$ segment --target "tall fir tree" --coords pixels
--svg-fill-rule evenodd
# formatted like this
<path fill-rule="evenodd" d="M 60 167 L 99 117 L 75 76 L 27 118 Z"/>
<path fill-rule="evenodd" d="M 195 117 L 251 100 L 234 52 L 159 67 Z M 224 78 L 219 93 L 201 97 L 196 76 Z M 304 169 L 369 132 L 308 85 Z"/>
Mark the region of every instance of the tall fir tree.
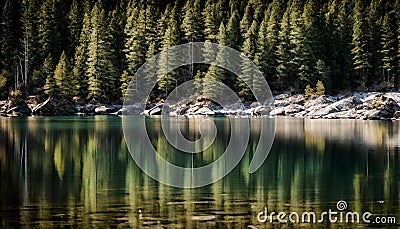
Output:
<path fill-rule="evenodd" d="M 42 71 L 44 75 L 45 80 L 44 89 L 45 94 L 49 95 L 50 96 L 55 96 L 59 95 L 59 91 L 56 84 L 54 76 L 54 70 L 53 61 L 50 54 L 49 54 L 44 61 L 42 68 Z"/>
<path fill-rule="evenodd" d="M 56 0 L 45 0 L 41 7 L 39 17 L 39 43 L 41 46 L 40 61 L 44 60 L 49 54 L 51 54 L 53 61 L 57 61 L 60 56 L 56 56 L 56 42 L 59 37 L 56 19 Z"/>
<path fill-rule="evenodd" d="M 313 65 L 313 56 L 310 44 L 310 42 L 305 35 L 305 26 L 303 17 L 301 15 L 301 1 L 295 0 L 292 4 L 291 10 L 290 21 L 290 31 L 289 35 L 290 47 L 290 51 L 291 55 L 289 63 L 291 70 L 290 74 L 295 84 L 293 85 L 295 89 L 299 89 L 308 84 L 314 84 L 315 79 L 313 73 L 314 72 Z M 300 85 L 301 82 L 304 85 Z"/>
<path fill-rule="evenodd" d="M 255 10 L 254 8 L 253 1 L 249 0 L 245 9 L 245 11 L 240 22 L 240 27 L 242 38 L 245 39 L 245 36 L 248 31 L 249 30 L 254 19 Z"/>
<path fill-rule="evenodd" d="M 258 86 L 259 82 L 257 81 L 255 76 L 256 74 L 254 67 L 245 62 L 240 66 L 244 79 L 247 81 L 240 80 L 238 84 L 239 84 L 239 95 L 247 101 L 253 99 L 253 94 L 251 89 L 259 91 Z M 242 54 L 244 54 L 249 60 L 254 61 L 255 55 L 256 57 L 257 37 L 258 35 L 257 22 L 254 20 L 251 25 L 250 29 L 248 31 L 245 35 L 245 38 L 242 49 Z M 248 86 L 245 82 L 250 83 Z"/>
<path fill-rule="evenodd" d="M 195 42 L 202 41 L 203 39 L 203 24 L 204 26 L 202 11 L 201 6 L 201 2 L 202 1 L 198 0 L 193 1 L 186 1 L 186 3 L 184 7 L 183 8 L 183 16 L 184 14 L 183 20 L 181 25 L 181 29 L 183 33 L 183 40 L 186 42 L 190 42 L 194 41 Z"/>
<path fill-rule="evenodd" d="M 88 44 L 87 74 L 89 80 L 89 84 L 88 91 L 89 89 L 88 99 L 94 102 L 113 102 L 116 98 L 116 82 L 117 78 L 114 60 L 115 54 L 111 41 L 112 38 L 108 32 L 108 23 L 103 6 L 101 2 L 97 2 L 91 13 L 91 26 L 92 30 L 90 35 L 90 39 Z"/>
<path fill-rule="evenodd" d="M 155 0 L 148 0 L 146 5 L 145 12 L 145 27 L 144 29 L 146 41 L 146 46 L 147 50 L 146 55 L 146 59 L 148 59 L 152 57 L 159 52 L 160 47 L 161 43 L 160 44 L 160 39 L 158 36 L 158 21 L 160 17 L 160 13 L 159 9 Z"/>
<path fill-rule="evenodd" d="M 82 2 L 82 1 L 77 0 L 73 0 L 71 7 L 67 16 L 68 17 L 69 45 L 67 52 L 68 55 L 73 56 L 75 51 L 75 47 L 78 46 L 81 32 L 84 14 L 83 10 L 84 8 Z"/>
<path fill-rule="evenodd" d="M 175 5 L 171 12 L 171 13 L 163 39 L 162 44 L 162 51 L 166 51 L 167 49 L 175 46 L 180 44 L 180 37 L 181 39 L 179 24 L 179 14 L 178 7 L 179 6 Z M 166 97 L 173 89 L 173 88 L 183 81 L 182 74 L 179 74 L 180 69 L 176 69 L 161 77 L 158 81 L 158 88 Z M 180 57 L 175 53 L 166 52 L 165 54 L 160 56 L 159 63 L 160 66 L 164 66 L 168 71 L 170 65 L 179 61 Z"/>
<path fill-rule="evenodd" d="M 316 62 L 317 59 L 321 59 L 325 60 L 326 48 L 324 44 L 324 40 L 327 36 L 325 27 L 325 23 L 322 10 L 323 10 L 323 0 L 307 0 L 305 4 L 302 16 L 304 24 L 304 33 L 303 31 L 305 41 L 309 44 L 312 52 L 312 61 Z"/>
<path fill-rule="evenodd" d="M 231 7 L 232 14 L 227 24 L 226 29 L 226 43 L 225 45 L 232 48 L 236 50 L 240 50 L 240 46 L 239 44 L 241 40 L 240 25 L 240 20 L 238 11 L 235 4 L 234 3 Z M 233 89 L 237 89 L 237 86 L 236 77 L 234 74 L 230 72 L 226 72 L 225 77 L 225 81 L 224 83 L 228 86 Z"/>
<path fill-rule="evenodd" d="M 225 83 L 226 77 L 227 76 L 226 71 L 222 68 L 214 64 L 209 66 L 209 68 L 204 78 L 207 79 Z M 218 91 L 218 87 L 216 84 L 209 81 L 205 81 L 204 84 L 203 93 L 206 97 L 211 98 L 216 95 Z M 226 29 L 223 23 L 224 22 L 221 22 L 217 39 L 218 44 L 222 45 L 226 45 L 226 44 L 228 40 Z M 220 65 L 226 65 L 227 59 L 227 55 L 226 50 L 222 49 L 217 53 L 216 57 L 215 62 L 219 64 Z"/>
<path fill-rule="evenodd" d="M 28 40 L 28 45 L 29 67 L 29 76 L 31 79 L 28 85 L 34 89 L 40 88 L 44 85 L 46 80 L 46 76 L 45 72 L 42 72 L 42 67 L 44 67 L 44 61 L 40 58 L 41 50 L 41 46 L 38 39 L 39 35 L 39 16 L 41 5 L 40 6 L 41 0 L 25 0 L 24 7 L 23 17 L 21 21 L 26 30 L 24 36 L 27 36 Z M 54 69 L 50 70 L 54 72 Z"/>
<path fill-rule="evenodd" d="M 382 81 L 386 81 L 386 82 L 394 84 L 396 80 L 395 80 L 398 67 L 397 64 L 397 53 L 398 41 L 396 36 L 396 32 L 392 28 L 396 27 L 396 22 L 394 16 L 394 12 L 392 11 L 386 13 L 383 20 L 382 24 L 382 28 L 381 45 L 382 49 L 380 51 L 382 55 L 381 63 L 382 75 Z"/>
<path fill-rule="evenodd" d="M 121 84 L 122 94 L 124 95 L 133 76 L 140 66 L 145 62 L 146 58 L 147 47 L 145 30 L 146 28 L 146 9 L 142 8 L 138 5 L 131 5 L 128 9 L 128 16 L 127 21 L 125 27 L 125 35 L 126 39 L 125 44 L 125 49 L 127 64 L 127 70 L 123 74 L 121 80 Z"/>
<path fill-rule="evenodd" d="M 270 17 L 268 13 L 266 11 L 264 18 L 264 19 L 261 24 L 260 27 L 257 38 L 256 51 L 254 59 L 254 63 L 258 66 L 266 78 L 267 77 L 272 83 L 272 80 L 275 74 L 274 51 L 272 46 L 273 44 L 268 38 L 268 22 Z"/>
<path fill-rule="evenodd" d="M 20 4 L 21 4 L 20 0 L 6 0 L 3 7 L 2 11 L 1 20 L 1 29 L 2 33 L 0 36 L 1 41 L 0 44 L 1 49 L 0 56 L 1 59 L 0 64 L 0 69 L 4 70 L 10 74 L 7 74 L 8 82 L 14 82 L 13 75 L 15 75 L 10 73 L 15 73 L 15 69 L 18 62 L 19 61 L 18 56 L 20 49 L 21 45 L 20 41 L 22 36 L 20 17 Z"/>
<path fill-rule="evenodd" d="M 231 17 L 230 17 L 226 27 L 227 37 L 227 46 L 238 50 L 240 46 L 239 44 L 241 39 L 240 26 L 240 21 L 239 14 L 237 10 L 234 10 L 232 13 Z"/>
<path fill-rule="evenodd" d="M 353 84 L 353 57 L 352 53 L 353 45 L 352 47 L 353 37 L 353 12 L 354 4 L 352 0 L 345 0 L 343 1 L 334 1 L 331 5 L 331 13 L 327 13 L 332 15 L 327 19 L 327 26 L 329 39 L 327 41 L 327 58 L 327 63 L 331 68 L 332 80 L 332 87 L 335 89 L 351 88 Z"/>
<path fill-rule="evenodd" d="M 277 79 L 276 83 L 278 90 L 288 89 L 290 80 L 289 78 L 291 69 L 289 68 L 290 54 L 289 52 L 290 48 L 290 42 L 289 38 L 290 28 L 289 29 L 290 13 L 289 8 L 287 8 L 283 16 L 282 20 L 280 24 L 280 29 L 278 37 L 278 43 L 276 53 L 277 60 L 277 64 L 278 64 L 276 69 L 277 73 Z"/>
<path fill-rule="evenodd" d="M 90 7 L 87 3 L 85 6 L 81 32 L 80 31 L 79 44 L 75 48 L 74 60 L 73 71 L 72 69 L 73 78 L 79 83 L 75 85 L 75 90 L 78 91 L 78 96 L 82 98 L 82 99 L 86 99 L 88 95 L 88 78 L 86 77 L 87 65 L 87 57 L 88 59 L 87 53 L 90 36 L 91 27 L 90 22 L 90 12 L 89 7 Z"/>
<path fill-rule="evenodd" d="M 126 22 L 126 17 L 124 13 L 125 3 L 126 2 L 122 1 L 116 7 L 113 11 L 111 11 L 109 16 L 110 20 L 109 27 L 109 34 L 108 38 L 111 46 L 111 53 L 112 57 L 110 59 L 113 63 L 115 70 L 115 99 L 121 98 L 122 94 L 120 89 L 121 85 L 121 79 L 120 77 L 123 73 L 124 69 L 126 69 L 126 62 L 124 49 L 125 47 L 125 43 L 124 30 Z"/>
<path fill-rule="evenodd" d="M 65 51 L 63 51 L 59 59 L 59 61 L 55 69 L 54 74 L 54 78 L 55 86 L 56 86 L 58 90 L 58 94 L 56 95 L 69 99 L 71 99 L 74 94 L 77 94 L 74 90 L 74 85 L 72 81 L 72 77 L 70 63 L 66 55 Z M 51 78 L 50 76 L 49 80 L 48 83 L 51 79 Z M 50 86 L 51 88 L 51 84 L 50 82 Z"/>
<path fill-rule="evenodd" d="M 370 55 L 369 61 L 370 67 L 369 74 L 368 74 L 366 83 L 367 85 L 376 84 L 377 82 L 381 82 L 382 77 L 380 77 L 382 72 L 382 52 L 379 51 L 382 50 L 381 43 L 381 31 L 382 23 L 384 16 L 384 12 L 387 10 L 383 7 L 386 3 L 384 1 L 376 0 L 371 0 L 369 4 L 364 12 L 366 17 L 367 22 L 366 20 L 368 31 L 363 32 L 368 34 L 367 49 Z"/>
<path fill-rule="evenodd" d="M 371 66 L 370 62 L 371 54 L 368 49 L 368 42 L 370 39 L 369 28 L 366 20 L 364 1 L 355 1 L 354 16 L 353 34 L 353 38 L 352 42 L 353 46 L 352 52 L 353 58 L 353 64 L 355 71 L 355 76 L 357 77 L 353 83 L 361 83 L 365 86 L 367 83 L 370 70 Z"/>
<path fill-rule="evenodd" d="M 219 28 L 220 22 L 218 19 L 218 12 L 216 11 L 217 7 L 213 0 L 207 0 L 205 6 L 203 13 L 205 19 L 204 23 L 205 27 L 204 32 L 205 37 L 205 41 L 207 41 L 215 43 L 217 39 L 215 38 L 217 37 Z"/>

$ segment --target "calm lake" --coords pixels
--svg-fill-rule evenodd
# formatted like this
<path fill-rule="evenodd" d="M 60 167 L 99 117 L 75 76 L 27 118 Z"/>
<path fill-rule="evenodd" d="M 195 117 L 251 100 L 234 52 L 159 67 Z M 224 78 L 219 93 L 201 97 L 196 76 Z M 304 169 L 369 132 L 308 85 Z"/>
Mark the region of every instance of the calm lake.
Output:
<path fill-rule="evenodd" d="M 337 210 L 337 201 L 344 200 L 347 204 L 347 211 L 372 213 L 371 220 L 376 216 L 394 216 L 400 222 L 400 122 L 348 120 L 316 120 L 281 118 L 275 119 L 276 131 L 274 143 L 267 159 L 259 170 L 252 174 L 247 171 L 259 138 L 257 117 L 251 119 L 251 134 L 246 153 L 238 166 L 226 177 L 211 185 L 193 189 L 181 189 L 163 185 L 144 174 L 134 162 L 126 146 L 120 117 L 97 116 L 93 117 L 54 117 L 0 118 L 0 227 L 92 227 L 137 227 L 208 228 L 245 228 L 251 224 L 257 228 L 282 226 L 276 219 L 262 223 L 257 220 L 257 215 L 267 207 L 269 212 L 314 212 L 318 214 L 330 209 Z M 197 166 L 213 162 L 223 153 L 230 137 L 227 118 L 215 118 L 214 122 L 218 128 L 217 138 L 209 149 L 192 157 L 193 164 Z M 161 129 L 160 118 L 147 119 L 146 127 L 153 146 L 169 161 L 179 164 L 186 164 L 186 158 L 169 145 Z M 194 141 L 200 134 L 192 119 L 179 119 L 187 127 L 184 136 Z M 326 220 L 318 227 L 358 227 L 366 224 L 350 224 L 330 223 Z M 311 223 L 300 223 L 293 226 L 312 227 Z M 400 223 L 396 222 L 387 226 L 399 227 Z"/>

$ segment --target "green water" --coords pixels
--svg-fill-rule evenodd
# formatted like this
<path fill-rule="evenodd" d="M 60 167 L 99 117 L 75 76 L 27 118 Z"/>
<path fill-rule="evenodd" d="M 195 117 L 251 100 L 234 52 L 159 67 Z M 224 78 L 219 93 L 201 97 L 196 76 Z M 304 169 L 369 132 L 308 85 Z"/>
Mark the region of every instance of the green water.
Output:
<path fill-rule="evenodd" d="M 336 201 L 345 200 L 348 206 L 347 210 L 362 212 L 369 211 L 375 216 L 395 216 L 400 222 L 399 195 L 400 185 L 400 122 L 337 120 L 276 119 L 276 135 L 270 155 L 259 170 L 253 174 L 247 173 L 258 139 L 258 119 L 251 119 L 252 133 L 247 151 L 240 164 L 225 178 L 211 185 L 195 189 L 180 189 L 162 185 L 145 175 L 136 165 L 127 150 L 119 117 L 96 116 L 86 117 L 0 119 L 0 227 L 114 227 L 150 227 L 245 228 L 250 225 L 257 227 L 280 227 L 278 221 L 259 223 L 256 215 L 267 206 L 269 211 L 300 212 L 309 211 L 322 212 L 331 209 L 336 210 Z M 218 137 L 210 149 L 193 157 L 194 165 L 209 164 L 221 155 L 228 142 L 230 136 L 227 119 L 220 118 L 214 120 L 218 127 Z M 148 119 L 147 128 L 154 147 L 163 153 L 163 157 L 178 164 L 185 164 L 186 158 L 169 146 L 162 133 L 159 119 Z M 181 119 L 182 124 L 187 126 L 184 135 L 193 140 L 199 135 L 196 123 L 189 119 Z M 316 226 L 321 227 L 359 227 L 365 224 L 330 224 L 326 221 Z M 312 227 L 309 222 L 292 226 Z M 384 226 L 399 227 L 399 223 Z"/>

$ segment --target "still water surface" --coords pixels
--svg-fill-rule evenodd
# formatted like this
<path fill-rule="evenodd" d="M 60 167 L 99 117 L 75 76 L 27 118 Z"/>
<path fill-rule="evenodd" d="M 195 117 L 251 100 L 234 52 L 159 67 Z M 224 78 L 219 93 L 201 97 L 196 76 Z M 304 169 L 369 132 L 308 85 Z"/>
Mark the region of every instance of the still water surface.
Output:
<path fill-rule="evenodd" d="M 194 189 L 179 189 L 160 184 L 147 176 L 136 165 L 127 150 L 119 117 L 97 116 L 93 117 L 42 117 L 14 119 L 0 119 L 0 227 L 52 227 L 56 226 L 79 227 L 150 227 L 245 228 L 250 225 L 261 227 L 279 227 L 281 223 L 259 223 L 256 215 L 266 207 L 270 211 L 298 212 L 313 211 L 319 213 L 329 209 L 336 210 L 336 201 L 345 200 L 349 211 L 372 212 L 374 216 L 394 216 L 400 221 L 399 203 L 400 199 L 400 122 L 390 122 L 350 120 L 313 120 L 276 118 L 276 135 L 270 155 L 259 170 L 253 174 L 248 174 L 248 168 L 258 141 L 258 119 L 251 119 L 251 137 L 247 151 L 239 165 L 225 178 L 211 185 Z M 194 166 L 203 165 L 218 159 L 228 143 L 230 135 L 227 119 L 216 117 L 215 122 L 219 131 L 216 140 L 209 150 L 194 156 Z M 186 164 L 187 160 L 171 147 L 164 137 L 159 119 L 147 119 L 147 129 L 153 146 L 168 160 L 178 164 Z M 196 121 L 189 119 L 180 119 L 186 127 L 184 135 L 194 141 L 199 135 Z M 357 227 L 361 224 L 344 225 L 325 223 L 318 226 L 343 227 Z M 312 224 L 300 224 L 295 226 L 310 227 Z"/>

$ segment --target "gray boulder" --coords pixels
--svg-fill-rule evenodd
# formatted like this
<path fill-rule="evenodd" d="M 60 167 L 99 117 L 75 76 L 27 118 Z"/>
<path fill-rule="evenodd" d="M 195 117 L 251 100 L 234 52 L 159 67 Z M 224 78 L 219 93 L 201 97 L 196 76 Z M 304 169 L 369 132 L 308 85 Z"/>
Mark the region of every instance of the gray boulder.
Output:
<path fill-rule="evenodd" d="M 254 103 L 251 103 L 250 107 L 253 108 L 255 108 L 261 106 L 261 103 L 257 102 L 252 102 Z"/>
<path fill-rule="evenodd" d="M 393 113 L 389 112 L 391 111 L 383 110 L 374 109 L 372 110 L 365 111 L 361 117 L 362 119 L 373 120 L 384 120 L 389 119 L 393 117 Z"/>
<path fill-rule="evenodd" d="M 82 108 L 81 109 L 80 111 L 84 113 L 91 114 L 95 113 L 95 110 L 97 106 L 92 104 L 88 104 L 86 105 Z"/>
<path fill-rule="evenodd" d="M 120 115 L 139 115 L 141 114 L 143 110 L 143 106 L 140 104 L 131 104 L 133 105 L 128 105 L 124 106 L 115 113 L 115 114 Z"/>
<path fill-rule="evenodd" d="M 349 109 L 351 110 L 341 111 L 340 111 L 333 113 L 328 114 L 323 117 L 323 118 L 330 119 L 356 119 L 360 117 L 360 116 L 355 109 Z"/>
<path fill-rule="evenodd" d="M 343 99 L 328 106 L 328 107 L 333 108 L 335 108 L 340 111 L 345 111 L 353 108 L 363 103 L 359 98 L 355 96 L 351 96 L 351 97 Z"/>
<path fill-rule="evenodd" d="M 285 108 L 283 107 L 274 107 L 276 108 L 272 110 L 270 114 L 273 115 L 285 115 Z"/>
<path fill-rule="evenodd" d="M 258 106 L 254 108 L 253 113 L 253 114 L 257 116 L 270 115 L 271 111 L 272 110 L 268 107 L 264 106 Z"/>
<path fill-rule="evenodd" d="M 350 114 L 346 113 L 341 113 L 336 115 L 332 115 L 330 114 L 336 113 L 343 112 L 341 111 L 346 111 L 355 107 L 358 105 L 362 104 L 362 102 L 358 97 L 352 96 L 353 97 L 346 98 L 326 106 L 325 107 L 319 106 L 320 109 L 314 109 L 310 112 L 309 112 L 307 116 L 311 118 L 324 118 L 324 116 L 330 115 L 329 116 L 325 118 L 337 118 L 344 116 L 348 116 Z M 328 100 L 331 101 L 333 100 Z"/>
<path fill-rule="evenodd" d="M 394 115 L 393 114 L 393 118 L 398 119 L 400 119 L 400 111 L 396 111 Z"/>
<path fill-rule="evenodd" d="M 214 116 L 215 114 L 215 112 L 209 108 L 207 107 L 203 107 L 199 109 L 195 112 L 194 111 L 194 115 L 201 115 L 210 116 Z"/>
<path fill-rule="evenodd" d="M 304 107 L 300 105 L 296 104 L 290 104 L 290 105 L 285 107 L 284 109 L 285 111 L 285 115 L 289 115 L 298 113 L 304 110 Z"/>
<path fill-rule="evenodd" d="M 118 107 L 117 107 L 113 105 L 105 105 L 95 108 L 95 114 L 102 115 L 110 114 L 118 111 L 119 110 Z"/>
<path fill-rule="evenodd" d="M 329 100 L 325 97 L 327 96 L 321 96 L 315 99 L 308 100 L 304 105 L 305 109 L 307 110 L 311 108 L 313 109 L 318 108 L 316 109 L 320 108 L 325 107 L 332 103 L 333 102 Z"/>
<path fill-rule="evenodd" d="M 148 111 L 148 115 L 161 115 L 163 107 L 164 107 L 164 104 L 162 103 L 163 104 L 159 104 L 155 106 L 149 110 Z"/>

